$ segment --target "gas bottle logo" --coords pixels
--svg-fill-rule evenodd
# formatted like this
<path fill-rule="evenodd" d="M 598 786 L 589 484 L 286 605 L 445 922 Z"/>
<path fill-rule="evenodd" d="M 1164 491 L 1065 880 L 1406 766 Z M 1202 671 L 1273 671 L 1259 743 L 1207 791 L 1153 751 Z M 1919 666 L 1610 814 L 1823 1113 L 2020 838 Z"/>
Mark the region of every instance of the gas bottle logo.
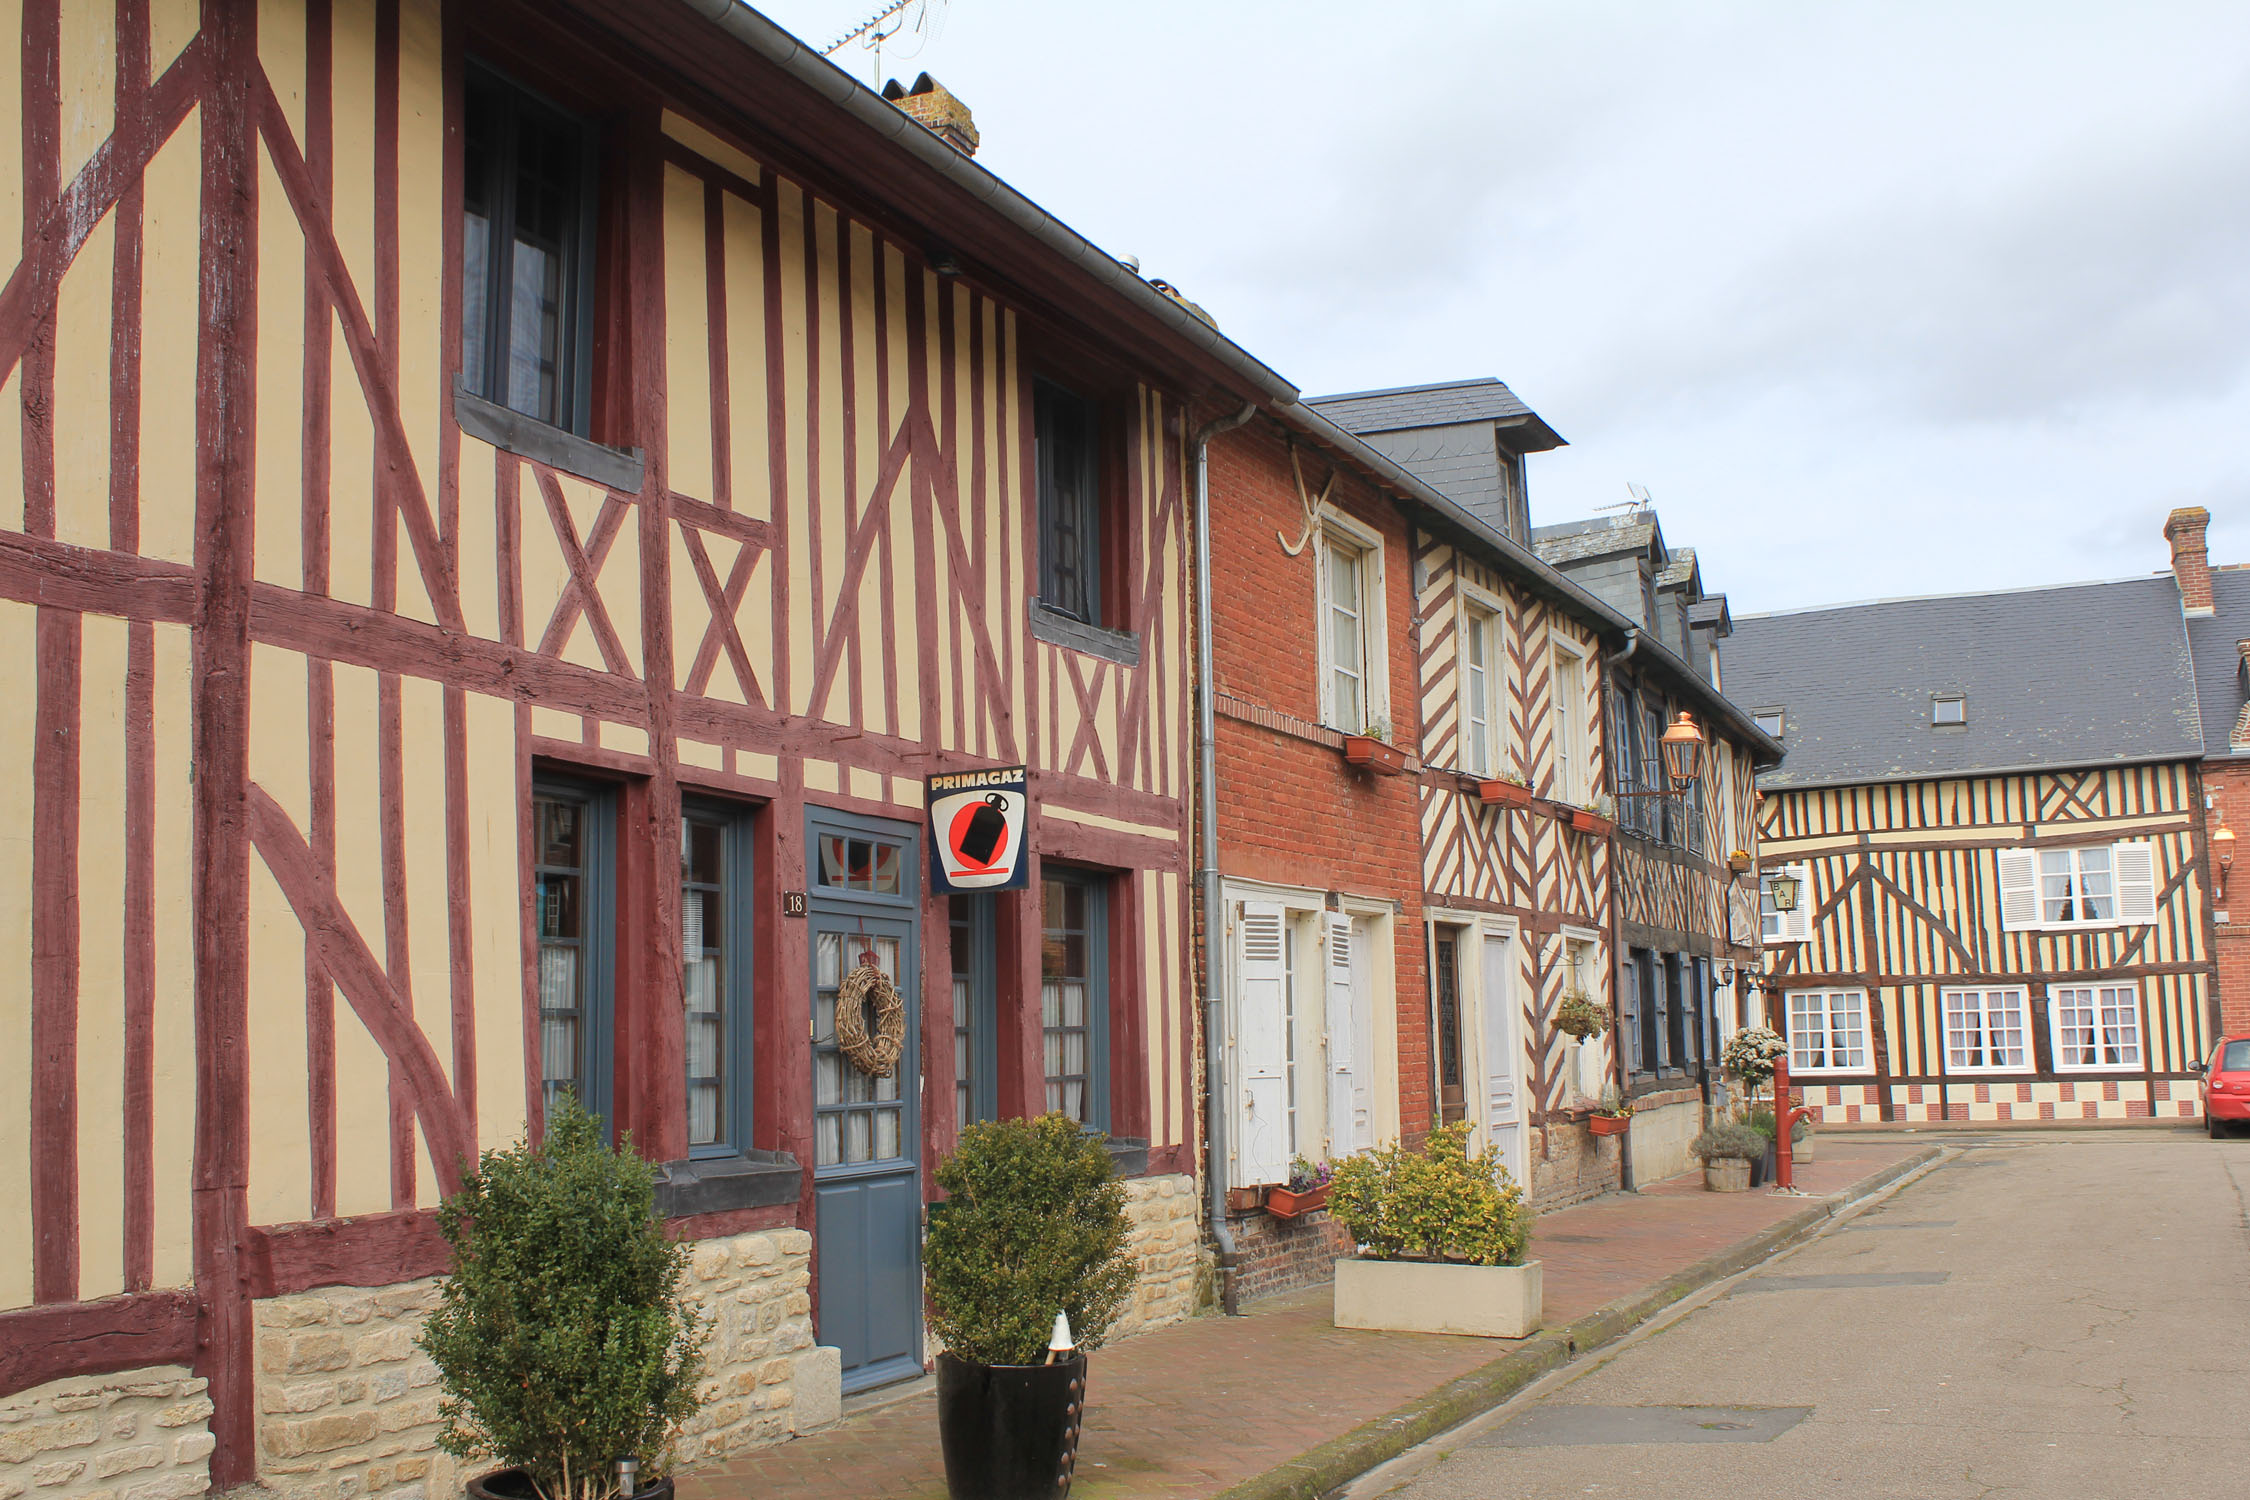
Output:
<path fill-rule="evenodd" d="M 933 875 L 942 890 L 985 891 L 1024 888 L 1028 871 L 1023 856 L 1026 840 L 1028 808 L 1025 767 L 1013 767 L 933 775 L 926 782 Z"/>

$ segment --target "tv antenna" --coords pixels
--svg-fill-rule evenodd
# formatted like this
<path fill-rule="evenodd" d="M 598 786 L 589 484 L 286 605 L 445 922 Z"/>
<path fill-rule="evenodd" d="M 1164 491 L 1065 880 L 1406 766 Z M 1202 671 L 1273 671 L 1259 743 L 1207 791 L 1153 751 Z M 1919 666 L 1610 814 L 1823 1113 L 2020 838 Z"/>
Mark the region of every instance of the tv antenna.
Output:
<path fill-rule="evenodd" d="M 1598 511 L 1629 511 L 1653 508 L 1653 503 L 1649 490 L 1640 484 L 1628 482 L 1626 486 L 1631 497 L 1626 501 L 1609 503 L 1594 507 Z"/>
<path fill-rule="evenodd" d="M 882 51 L 884 44 L 908 26 L 906 12 L 915 11 L 911 27 L 926 42 L 934 32 L 931 24 L 933 6 L 941 11 L 945 0 L 890 0 L 882 8 L 822 49 L 823 56 L 832 56 L 855 40 L 873 53 L 872 86 L 879 88 L 882 82 Z"/>

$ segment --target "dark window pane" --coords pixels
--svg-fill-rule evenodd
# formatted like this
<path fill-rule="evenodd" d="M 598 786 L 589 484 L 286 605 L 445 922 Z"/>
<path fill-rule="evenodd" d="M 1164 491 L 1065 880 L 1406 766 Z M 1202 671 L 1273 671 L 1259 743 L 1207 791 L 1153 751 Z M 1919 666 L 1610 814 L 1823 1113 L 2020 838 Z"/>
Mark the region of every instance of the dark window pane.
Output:
<path fill-rule="evenodd" d="M 1100 608 L 1098 585 L 1099 559 L 1097 469 L 1098 426 L 1092 405 L 1067 390 L 1040 381 L 1035 390 L 1035 432 L 1040 528 L 1040 596 L 1049 608 L 1094 623 Z"/>

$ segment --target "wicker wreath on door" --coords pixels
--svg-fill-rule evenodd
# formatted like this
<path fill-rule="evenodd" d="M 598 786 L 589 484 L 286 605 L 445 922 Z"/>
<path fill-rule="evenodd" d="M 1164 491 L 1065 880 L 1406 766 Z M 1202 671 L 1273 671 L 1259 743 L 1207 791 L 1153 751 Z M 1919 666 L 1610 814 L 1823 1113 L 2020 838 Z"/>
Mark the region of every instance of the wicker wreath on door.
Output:
<path fill-rule="evenodd" d="M 891 1077 L 902 1054 L 906 1031 L 904 1004 L 891 980 L 875 965 L 862 962 L 845 976 L 838 990 L 835 1020 L 835 1041 L 840 1052 L 857 1069 L 872 1077 Z M 874 1011 L 875 1034 L 869 1035 L 865 1011 L 870 1000 Z"/>

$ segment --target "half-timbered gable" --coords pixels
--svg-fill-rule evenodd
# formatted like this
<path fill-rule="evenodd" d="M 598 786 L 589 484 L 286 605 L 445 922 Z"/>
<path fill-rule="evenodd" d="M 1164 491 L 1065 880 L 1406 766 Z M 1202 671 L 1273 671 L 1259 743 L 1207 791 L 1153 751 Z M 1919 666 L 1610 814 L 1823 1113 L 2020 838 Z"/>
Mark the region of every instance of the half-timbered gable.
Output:
<path fill-rule="evenodd" d="M 2216 1022 L 2198 708 L 2178 585 L 2159 575 L 2115 582 L 1901 601 L 1744 618 L 1729 648 L 1730 686 L 1777 730 L 1789 752 L 1782 769 L 1765 774 L 1761 822 L 1769 1001 L 1809 1101 L 1831 1120 L 2015 1120 L 2187 1116 L 2198 1109 L 2189 1065 L 2208 1055 Z M 1798 881 L 1795 911 L 1775 910 L 1770 883 L 1779 874 Z M 2104 643 L 2098 662 L 2077 648 L 2091 638 Z"/>
<path fill-rule="evenodd" d="M 1722 688 L 1721 645 L 1732 626 L 1724 595 L 1706 594 L 1694 551 L 1666 546 L 1654 513 L 1644 508 L 1612 517 L 1540 527 L 1535 534 L 1540 555 L 1631 623 L 1626 645 L 1605 662 L 1602 709 L 1608 748 L 1605 794 L 1616 813 L 1615 939 L 1617 1067 L 1637 1105 L 1630 1137 L 1634 1177 L 1645 1182 L 1690 1167 L 1687 1147 L 1718 1097 L 1717 1049 L 1741 1020 L 1757 953 L 1754 902 L 1748 877 L 1755 858 L 1754 772 L 1777 759 L 1778 750 Z M 1662 762 L 1661 737 L 1684 714 L 1703 738 L 1698 775 L 1682 784 Z"/>
<path fill-rule="evenodd" d="M 1185 1315 L 1194 1291 L 1195 1033 L 1189 990 L 1189 399 L 1223 410 L 1295 393 L 1192 316 L 749 10 L 669 1 L 448 5 L 435 0 L 21 0 L 0 58 L 16 132 L 1 228 L 20 249 L 0 297 L 0 659 L 20 711 L 6 716 L 0 914 L 11 935 L 0 1076 L 25 1106 L 0 1138 L 0 1188 L 28 1207 L 0 1231 L 0 1393 L 62 1379 L 207 1380 L 216 1484 L 450 1483 L 408 1338 L 445 1256 L 430 1213 L 478 1149 L 519 1138 L 570 1092 L 665 1167 L 661 1203 L 721 1318 L 713 1373 L 765 1396 L 712 1406 L 683 1440 L 683 1458 L 772 1440 L 833 1415 L 838 1389 L 921 1372 L 918 1243 L 932 1165 L 964 1119 L 1061 1109 L 1110 1134 L 1131 1186 L 1144 1282 L 1127 1327 Z M 1022 765 L 1028 771 L 1027 890 L 948 896 L 925 845 L 925 777 Z M 895 981 L 911 1017 L 897 1074 L 860 1073 L 836 1047 L 839 977 L 870 964 Z"/>

